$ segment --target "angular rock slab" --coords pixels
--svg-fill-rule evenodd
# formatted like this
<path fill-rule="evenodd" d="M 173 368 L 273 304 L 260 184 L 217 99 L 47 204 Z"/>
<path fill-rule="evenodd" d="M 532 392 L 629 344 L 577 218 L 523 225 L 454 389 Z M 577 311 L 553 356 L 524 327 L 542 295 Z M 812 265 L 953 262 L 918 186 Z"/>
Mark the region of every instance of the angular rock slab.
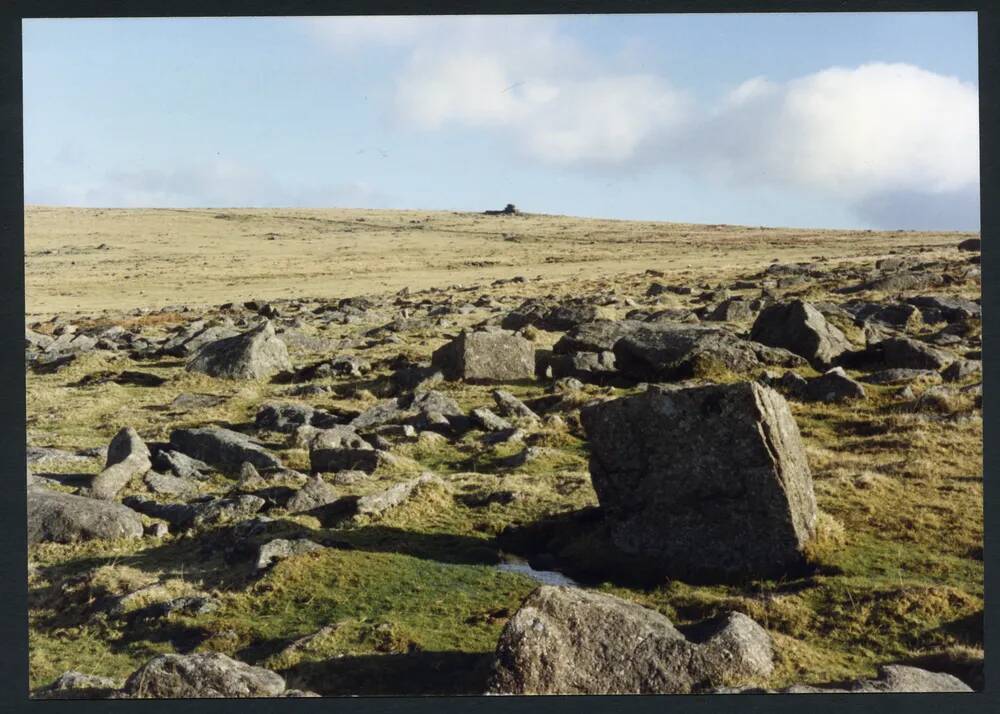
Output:
<path fill-rule="evenodd" d="M 245 664 L 220 653 L 200 653 L 188 655 L 165 654 L 155 657 L 133 673 L 124 684 L 123 694 L 132 698 L 235 698 L 280 696 L 285 689 L 285 683 L 282 677 L 269 670 Z"/>
<path fill-rule="evenodd" d="M 200 348 L 187 365 L 187 370 L 204 373 L 214 377 L 228 379 L 265 379 L 283 371 L 291 371 L 292 367 L 285 344 L 275 334 L 273 326 L 269 320 L 247 332 L 206 344 Z"/>
<path fill-rule="evenodd" d="M 632 379 L 653 381 L 683 379 L 700 375 L 718 369 L 739 373 L 751 372 L 764 365 L 796 367 L 804 364 L 802 358 L 787 350 L 739 338 L 735 333 L 720 327 L 674 323 L 645 323 L 615 342 L 613 353 L 618 371 Z"/>
<path fill-rule="evenodd" d="M 798 428 L 784 398 L 777 392 L 754 382 L 671 390 L 654 386 L 644 393 L 585 407 L 580 413 L 591 447 L 590 473 L 615 544 L 625 552 L 642 557 L 665 572 L 719 579 L 780 574 L 801 563 L 803 548 L 815 534 L 816 508 L 812 479 Z"/>
<path fill-rule="evenodd" d="M 700 641 L 690 641 L 662 614 L 616 597 L 569 587 L 544 585 L 533 591 L 503 629 L 495 653 L 494 669 L 489 686 L 491 693 L 510 694 L 677 694 L 694 692 L 726 682 L 747 682 L 768 676 L 773 670 L 773 644 L 767 632 L 747 616 L 736 612 L 705 624 Z"/>
<path fill-rule="evenodd" d="M 109 445 L 105 469 L 95 477 L 90 486 L 90 495 L 95 498 L 107 500 L 113 499 L 129 482 L 133 477 L 144 473 L 151 468 L 150 451 L 134 429 L 126 426 L 118 432 Z"/>
<path fill-rule="evenodd" d="M 492 331 L 464 332 L 432 354 L 432 366 L 441 369 L 447 379 L 487 382 L 500 382 L 535 378 L 535 349 L 533 343 L 509 331 L 498 330 Z"/>
<path fill-rule="evenodd" d="M 219 427 L 204 427 L 188 429 L 176 429 L 170 433 L 170 447 L 187 456 L 224 471 L 237 471 L 246 461 L 259 469 L 277 469 L 282 467 L 281 460 L 244 434 Z"/>
<path fill-rule="evenodd" d="M 750 339 L 773 347 L 784 348 L 808 360 L 814 365 L 829 367 L 838 356 L 853 347 L 841 330 L 828 322 L 821 312 L 808 302 L 796 300 L 790 303 L 778 304 L 766 308 L 757 316 L 750 333 Z"/>
<path fill-rule="evenodd" d="M 27 500 L 28 514 L 28 544 L 43 542 L 68 543 L 93 539 L 108 539 L 126 537 L 142 537 L 144 528 L 139 514 L 129 508 L 116 503 L 29 486 Z"/>

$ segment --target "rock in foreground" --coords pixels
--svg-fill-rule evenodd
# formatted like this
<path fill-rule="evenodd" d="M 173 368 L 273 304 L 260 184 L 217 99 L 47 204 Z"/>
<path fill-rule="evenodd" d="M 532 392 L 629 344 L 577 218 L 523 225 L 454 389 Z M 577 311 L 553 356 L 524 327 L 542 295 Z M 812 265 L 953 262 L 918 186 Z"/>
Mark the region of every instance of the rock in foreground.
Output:
<path fill-rule="evenodd" d="M 531 342 L 508 331 L 496 330 L 490 331 L 464 332 L 452 341 L 435 351 L 432 356 L 432 366 L 441 369 L 447 379 L 483 382 L 499 382 L 533 378 L 535 374 L 535 349 Z"/>
<path fill-rule="evenodd" d="M 248 462 L 258 469 L 277 469 L 282 467 L 281 460 L 244 434 L 219 427 L 203 427 L 190 429 L 176 429 L 170 435 L 170 445 L 176 450 L 187 456 L 224 471 L 238 471 L 244 462 Z"/>
<path fill-rule="evenodd" d="M 568 587 L 543 586 L 533 591 L 501 632 L 489 691 L 504 694 L 674 694 L 695 692 L 724 683 L 750 682 L 767 676 L 773 671 L 773 648 L 770 636 L 754 621 L 741 613 L 732 613 L 706 625 L 698 642 L 689 640 L 662 614 L 615 597 Z"/>
<path fill-rule="evenodd" d="M 780 690 L 776 690 L 742 687 L 719 688 L 710 693 L 747 693 L 754 694 L 767 693 L 810 694 L 837 693 L 917 693 L 940 692 L 973 692 L 973 689 L 954 676 L 905 665 L 887 665 L 879 667 L 879 676 L 873 679 L 863 679 L 838 685 L 834 684 L 817 686 L 797 684 Z"/>
<path fill-rule="evenodd" d="M 245 333 L 208 343 L 199 349 L 187 366 L 188 371 L 200 372 L 215 377 L 229 379 L 265 379 L 283 371 L 291 371 L 292 367 L 285 344 L 275 334 L 271 321 L 265 321 L 263 324 Z"/>
<path fill-rule="evenodd" d="M 810 361 L 814 366 L 829 367 L 837 357 L 853 347 L 843 333 L 836 327 L 827 322 L 822 313 L 811 304 L 800 300 L 789 303 L 773 305 L 763 310 L 756 319 L 751 330 L 750 339 L 770 346 L 784 348 Z"/>
<path fill-rule="evenodd" d="M 646 559 L 665 572 L 717 578 L 781 574 L 801 563 L 804 546 L 814 535 L 816 508 L 812 479 L 797 425 L 783 396 L 754 382 L 671 390 L 653 387 L 646 392 L 584 408 L 580 415 L 591 445 L 590 474 L 615 544 L 624 551 Z"/>
<path fill-rule="evenodd" d="M 126 537 L 141 537 L 143 533 L 142 520 L 136 512 L 120 504 L 29 486 L 28 493 L 28 544 L 43 542 L 68 543 L 93 539 L 108 539 Z"/>
<path fill-rule="evenodd" d="M 282 677 L 271 671 L 240 662 L 220 653 L 201 653 L 189 655 L 166 654 L 155 657 L 131 675 L 125 683 L 122 693 L 131 698 L 235 698 L 280 696 L 285 689 L 285 683 Z"/>
<path fill-rule="evenodd" d="M 94 478 L 90 490 L 90 495 L 95 498 L 109 500 L 114 498 L 128 483 L 135 476 L 145 473 L 151 468 L 150 453 L 148 448 L 133 428 L 125 427 L 118 432 L 109 445 L 106 468 Z"/>

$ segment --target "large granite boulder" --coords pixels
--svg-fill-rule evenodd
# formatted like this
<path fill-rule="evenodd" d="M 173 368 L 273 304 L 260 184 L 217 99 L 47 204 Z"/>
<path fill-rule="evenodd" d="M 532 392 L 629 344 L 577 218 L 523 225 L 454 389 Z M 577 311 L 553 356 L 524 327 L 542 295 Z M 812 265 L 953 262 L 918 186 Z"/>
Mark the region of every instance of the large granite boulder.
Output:
<path fill-rule="evenodd" d="M 571 354 L 577 352 L 592 352 L 597 353 L 613 351 L 614 347 L 618 340 L 634 331 L 643 327 L 646 323 L 636 320 L 596 320 L 591 322 L 583 323 L 570 330 L 556 342 L 552 351 L 557 354 Z"/>
<path fill-rule="evenodd" d="M 851 344 L 840 330 L 828 322 L 821 312 L 808 302 L 797 300 L 789 303 L 776 304 L 763 309 L 755 321 L 750 333 L 750 339 L 770 346 L 784 348 L 806 359 L 816 367 L 829 367 L 838 356 L 851 348 Z"/>
<path fill-rule="evenodd" d="M 152 466 L 149 449 L 132 427 L 125 427 L 118 432 L 109 445 L 105 469 L 95 477 L 90 486 L 89 494 L 94 498 L 109 500 L 114 498 L 129 482 L 133 477 L 149 471 Z"/>
<path fill-rule="evenodd" d="M 199 653 L 187 655 L 166 654 L 155 657 L 137 670 L 128 678 L 122 691 L 124 695 L 133 698 L 166 698 L 173 699 L 271 697 L 281 695 L 285 688 L 285 682 L 281 676 L 269 670 L 245 664 L 220 653 Z"/>
<path fill-rule="evenodd" d="M 200 372 L 215 377 L 229 379 L 265 379 L 283 371 L 291 371 L 292 367 L 285 344 L 275 334 L 273 326 L 270 321 L 265 321 L 259 326 L 239 335 L 208 343 L 201 347 L 186 366 L 189 371 Z"/>
<path fill-rule="evenodd" d="M 177 429 L 170 434 L 170 446 L 176 451 L 223 471 L 238 471 L 244 462 L 248 462 L 258 469 L 276 469 L 282 467 L 280 459 L 244 434 L 219 427 L 201 427 L 203 428 Z"/>
<path fill-rule="evenodd" d="M 615 366 L 622 374 L 633 379 L 651 381 L 681 379 L 712 374 L 718 370 L 745 374 L 764 366 L 800 367 L 804 365 L 803 359 L 786 350 L 742 339 L 730 331 L 720 327 L 680 323 L 645 323 L 617 340 L 614 345 Z"/>
<path fill-rule="evenodd" d="M 700 637 L 693 642 L 680 633 L 664 615 L 616 597 L 575 588 L 544 585 L 533 591 L 503 629 L 496 649 L 494 669 L 489 687 L 493 694 L 674 694 L 695 692 L 724 683 L 749 682 L 768 676 L 773 671 L 773 646 L 770 636 L 751 618 L 736 612 L 700 626 Z"/>
<path fill-rule="evenodd" d="M 940 370 L 952 362 L 954 358 L 946 352 L 932 347 L 922 342 L 906 337 L 899 337 L 883 340 L 875 344 L 868 350 L 875 354 L 876 359 L 880 358 L 881 362 L 885 367 L 936 370 Z"/>
<path fill-rule="evenodd" d="M 816 509 L 812 480 L 799 430 L 784 398 L 777 392 L 754 382 L 670 390 L 654 386 L 643 393 L 585 407 L 580 416 L 590 442 L 592 481 L 616 545 L 624 551 L 646 559 L 664 571 L 711 578 L 777 575 L 801 563 L 804 546 L 814 536 Z"/>
<path fill-rule="evenodd" d="M 93 539 L 108 539 L 128 537 L 141 537 L 143 533 L 142 521 L 138 513 L 117 503 L 48 490 L 37 486 L 29 486 L 27 497 L 28 544 L 43 542 L 68 543 Z"/>
<path fill-rule="evenodd" d="M 490 331 L 464 332 L 451 342 L 436 350 L 432 356 L 432 366 L 440 369 L 448 380 L 459 379 L 478 382 L 500 382 L 535 378 L 535 349 L 533 343 L 509 331 L 494 330 Z"/>

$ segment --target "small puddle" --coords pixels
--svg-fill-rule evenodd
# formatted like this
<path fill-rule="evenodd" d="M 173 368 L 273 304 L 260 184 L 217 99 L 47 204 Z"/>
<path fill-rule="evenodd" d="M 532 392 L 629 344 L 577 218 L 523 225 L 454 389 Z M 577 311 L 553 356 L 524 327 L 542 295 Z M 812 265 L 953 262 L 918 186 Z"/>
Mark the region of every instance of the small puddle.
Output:
<path fill-rule="evenodd" d="M 502 557 L 502 562 L 494 567 L 502 571 L 523 574 L 543 584 L 557 586 L 581 587 L 579 583 L 561 573 L 554 571 L 537 570 L 531 567 L 527 560 L 504 553 Z"/>

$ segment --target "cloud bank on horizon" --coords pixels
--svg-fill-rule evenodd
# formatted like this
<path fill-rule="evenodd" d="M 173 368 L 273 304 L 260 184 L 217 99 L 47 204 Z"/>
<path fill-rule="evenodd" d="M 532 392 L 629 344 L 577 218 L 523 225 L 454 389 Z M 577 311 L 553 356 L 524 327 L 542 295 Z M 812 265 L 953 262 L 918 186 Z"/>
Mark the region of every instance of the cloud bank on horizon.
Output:
<path fill-rule="evenodd" d="M 978 89 L 974 84 L 906 62 L 873 61 L 827 68 L 789 78 L 762 76 L 732 77 L 731 89 L 711 97 L 626 53 L 600 53 L 561 26 L 557 17 L 506 18 L 501 24 L 487 17 L 400 17 L 310 18 L 296 21 L 308 37 L 329 52 L 329 63 L 352 63 L 379 54 L 389 69 L 384 87 L 372 87 L 376 109 L 389 129 L 415 141 L 444 140 L 458 132 L 484 137 L 526 166 L 607 181 L 667 170 L 724 190 L 787 190 L 843 205 L 863 223 L 889 228 L 978 229 L 979 195 Z M 34 196 L 102 205 L 321 205 L 330 201 L 392 207 L 394 198 L 364 180 L 349 180 L 323 187 L 277 178 L 249 164 L 231 160 L 213 160 L 181 166 L 110 171 L 97 186 L 34 188 Z"/>

